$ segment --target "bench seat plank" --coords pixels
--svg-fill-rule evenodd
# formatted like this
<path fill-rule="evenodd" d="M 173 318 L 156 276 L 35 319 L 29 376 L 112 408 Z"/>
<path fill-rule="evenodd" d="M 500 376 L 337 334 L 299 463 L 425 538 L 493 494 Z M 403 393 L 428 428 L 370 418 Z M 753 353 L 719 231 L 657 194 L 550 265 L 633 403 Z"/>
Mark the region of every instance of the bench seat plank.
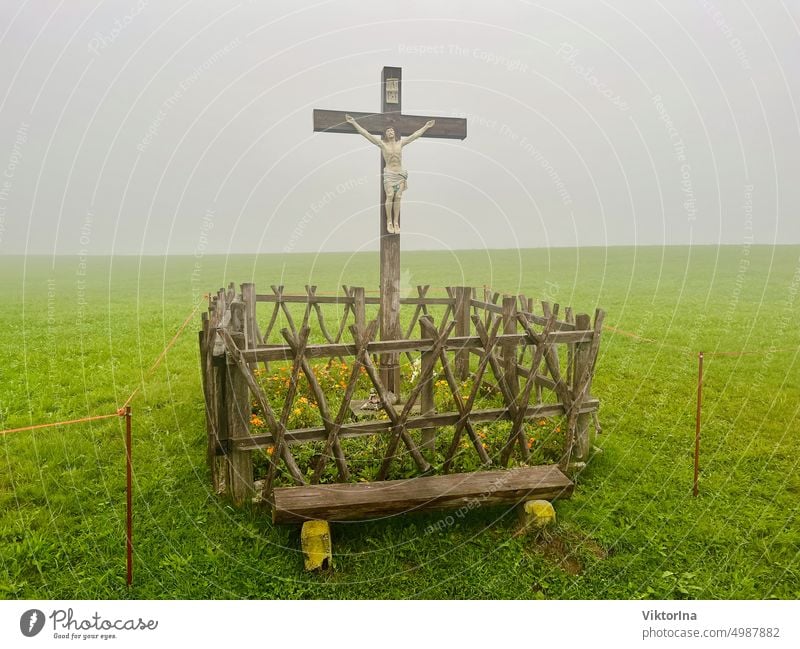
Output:
<path fill-rule="evenodd" d="M 346 521 L 380 517 L 426 509 L 444 509 L 518 503 L 529 498 L 552 499 L 558 497 L 570 497 L 574 484 L 554 464 L 505 470 L 443 475 L 367 483 L 344 483 L 275 488 L 274 492 L 273 519 L 275 523 L 299 523 L 308 520 Z"/>

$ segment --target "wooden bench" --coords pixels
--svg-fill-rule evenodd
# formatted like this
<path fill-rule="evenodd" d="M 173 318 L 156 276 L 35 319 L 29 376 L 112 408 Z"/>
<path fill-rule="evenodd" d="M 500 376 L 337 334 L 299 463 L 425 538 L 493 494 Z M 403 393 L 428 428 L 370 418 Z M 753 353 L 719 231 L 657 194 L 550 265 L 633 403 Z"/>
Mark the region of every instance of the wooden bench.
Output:
<path fill-rule="evenodd" d="M 388 481 L 365 483 L 343 483 L 275 488 L 273 496 L 273 522 L 278 523 L 300 523 L 310 520 L 343 521 L 364 519 L 430 509 L 475 508 L 493 505 L 514 505 L 531 498 L 550 500 L 559 497 L 569 497 L 572 493 L 574 485 L 556 466 L 546 465 L 505 470 L 443 475 Z"/>

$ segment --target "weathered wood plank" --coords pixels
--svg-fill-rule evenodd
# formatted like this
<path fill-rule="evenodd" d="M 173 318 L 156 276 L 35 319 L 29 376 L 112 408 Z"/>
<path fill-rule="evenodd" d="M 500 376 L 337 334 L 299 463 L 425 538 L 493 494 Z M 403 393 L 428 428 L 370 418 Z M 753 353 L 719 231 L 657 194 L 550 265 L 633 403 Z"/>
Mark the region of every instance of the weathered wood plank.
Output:
<path fill-rule="evenodd" d="M 281 302 L 288 303 L 293 303 L 304 304 L 308 303 L 310 298 L 306 295 L 292 295 L 256 294 L 256 302 L 277 303 Z M 353 298 L 346 296 L 334 296 L 314 295 L 311 299 L 312 303 L 323 304 L 353 304 Z"/>
<path fill-rule="evenodd" d="M 216 470 L 216 454 L 215 450 L 217 445 L 216 422 L 216 416 L 214 412 L 215 403 L 212 394 L 213 384 L 211 360 L 208 351 L 209 340 L 211 339 L 208 313 L 202 313 L 202 329 L 199 333 L 199 345 L 202 386 L 205 405 L 207 442 L 207 462 L 213 485 L 217 483 Z"/>
<path fill-rule="evenodd" d="M 470 300 L 471 306 L 478 308 L 487 312 L 496 314 L 497 315 L 502 315 L 502 307 L 487 301 L 482 301 L 474 298 Z"/>
<path fill-rule="evenodd" d="M 458 337 L 468 338 L 470 333 L 470 304 L 472 289 L 469 287 L 458 286 L 452 288 L 455 300 L 453 311 L 455 322 L 455 335 Z M 455 353 L 455 373 L 457 378 L 462 381 L 468 378 L 469 374 L 469 350 L 465 349 L 461 349 Z"/>
<path fill-rule="evenodd" d="M 538 387 L 543 387 L 547 388 L 551 390 L 555 390 L 556 385 L 554 381 L 547 377 L 540 374 L 536 374 L 535 378 L 535 382 Z M 530 376 L 530 371 L 526 368 L 518 364 L 518 371 L 517 369 L 519 375 L 526 378 Z"/>
<path fill-rule="evenodd" d="M 274 489 L 273 521 L 278 524 L 302 522 L 308 520 L 347 521 L 405 513 L 427 509 L 474 508 L 502 504 L 514 504 L 531 497 L 548 499 L 569 497 L 575 485 L 555 466 L 533 466 L 501 471 L 488 471 L 465 474 L 455 474 L 371 483 L 334 484 L 279 488 Z"/>
<path fill-rule="evenodd" d="M 307 295 L 276 295 L 258 294 L 256 297 L 256 302 L 296 304 L 306 304 L 310 302 L 313 304 L 353 304 L 353 298 L 346 296 L 335 296 L 315 295 L 311 298 Z M 407 305 L 444 306 L 451 305 L 453 301 L 451 298 L 443 297 L 400 297 L 400 304 Z M 365 297 L 365 303 L 371 305 L 376 305 L 380 304 L 380 297 Z"/>
<path fill-rule="evenodd" d="M 435 413 L 435 402 L 434 377 L 426 377 L 424 383 L 421 377 L 418 377 L 418 381 L 423 384 L 423 388 L 420 397 L 420 414 L 424 416 L 429 416 Z M 435 450 L 436 428 L 426 428 L 422 430 L 422 448 L 429 453 L 430 458 Z M 435 362 L 435 355 L 430 351 L 423 351 L 421 355 L 421 359 L 420 368 L 423 363 Z M 420 329 L 421 337 L 424 337 L 425 331 L 425 322 L 420 322 Z M 418 314 L 419 313 L 415 313 L 415 321 Z M 429 287 L 425 287 L 425 291 Z"/>
<path fill-rule="evenodd" d="M 585 397 L 589 395 L 599 346 L 604 314 L 603 310 L 597 309 L 595 315 L 595 337 L 591 343 L 584 343 L 576 346 L 574 357 L 574 371 L 573 402 L 579 405 Z M 568 431 L 570 422 L 575 421 L 575 458 L 578 462 L 587 460 L 592 443 L 592 436 L 590 430 L 591 415 L 573 412 L 568 420 Z M 588 325 L 588 315 L 580 314 L 577 319 L 585 318 L 581 324 Z"/>
<path fill-rule="evenodd" d="M 547 317 L 538 315 L 531 312 L 523 312 L 523 315 L 534 324 L 543 325 L 547 323 Z M 556 330 L 563 331 L 573 331 L 576 329 L 576 325 L 560 320 L 556 320 Z"/>
<path fill-rule="evenodd" d="M 432 338 L 420 339 L 375 341 L 369 344 L 368 351 L 371 355 L 393 352 L 401 353 L 408 351 L 428 351 L 432 344 Z M 290 347 L 282 345 L 261 347 L 251 350 L 243 350 L 242 355 L 246 362 L 276 361 L 291 360 L 293 356 Z M 356 355 L 355 345 L 351 343 L 339 343 L 337 344 L 325 344 L 309 345 L 306 350 L 306 358 L 318 358 Z M 590 342 L 595 335 L 592 330 L 584 331 L 555 331 L 548 334 L 546 343 Z M 453 351 L 465 349 L 482 349 L 482 343 L 479 336 L 470 336 L 466 337 L 454 336 L 447 341 L 446 350 Z M 498 343 L 513 346 L 522 344 L 526 339 L 526 335 L 521 333 L 498 335 Z"/>
<path fill-rule="evenodd" d="M 228 365 L 225 400 L 227 409 L 226 414 L 229 438 L 233 440 L 249 437 L 250 406 L 247 383 L 244 376 L 232 359 Z M 251 453 L 234 445 L 230 447 L 227 455 L 229 496 L 238 507 L 254 495 L 253 480 L 253 467 Z M 244 303 L 237 301 L 231 305 L 232 316 L 231 339 L 239 344 L 244 346 Z"/>
<path fill-rule="evenodd" d="M 383 135 L 386 129 L 391 126 L 402 136 L 407 136 L 422 128 L 431 117 L 423 116 L 405 115 L 391 112 L 375 113 L 352 111 L 347 112 L 334 110 L 313 109 L 313 128 L 315 132 L 327 132 L 353 134 L 357 132 L 346 120 L 344 115 L 349 114 L 366 130 L 375 135 Z M 435 125 L 426 132 L 423 137 L 455 139 L 462 139 L 466 137 L 467 127 L 465 118 L 445 117 L 435 117 Z"/>
<path fill-rule="evenodd" d="M 338 432 L 338 438 L 352 438 L 381 433 L 390 430 L 393 425 L 391 421 L 383 420 L 367 420 L 342 426 Z M 405 429 L 413 429 L 456 425 L 463 415 L 456 412 L 449 412 L 423 416 L 411 417 L 405 423 Z M 285 439 L 288 444 L 295 444 L 326 440 L 326 429 L 321 426 L 301 429 L 285 430 Z M 528 405 L 525 411 L 525 421 L 563 415 L 567 412 L 562 403 Z M 486 423 L 501 420 L 511 420 L 512 416 L 508 408 L 477 409 L 469 413 L 469 421 L 473 423 Z M 267 433 L 262 435 L 252 435 L 246 440 L 237 442 L 237 446 L 245 450 L 254 450 L 270 447 L 274 444 L 272 434 Z M 580 413 L 590 413 L 599 409 L 599 399 L 594 398 L 585 400 L 579 410 Z"/>
<path fill-rule="evenodd" d="M 264 342 L 258 328 L 256 316 L 255 283 L 242 283 L 240 287 L 242 298 L 245 305 L 244 316 L 244 328 L 246 348 L 254 348 L 259 344 Z"/>

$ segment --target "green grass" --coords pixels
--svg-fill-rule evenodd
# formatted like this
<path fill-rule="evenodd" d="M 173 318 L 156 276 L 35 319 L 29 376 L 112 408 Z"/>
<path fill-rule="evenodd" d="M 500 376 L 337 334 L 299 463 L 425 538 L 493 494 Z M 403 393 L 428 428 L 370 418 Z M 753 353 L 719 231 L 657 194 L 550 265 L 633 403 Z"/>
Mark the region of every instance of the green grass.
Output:
<path fill-rule="evenodd" d="M 601 400 L 602 454 L 594 457 L 571 500 L 556 503 L 560 524 L 547 542 L 517 535 L 514 512 L 502 509 L 474 510 L 442 531 L 430 532 L 440 513 L 334 526 L 335 570 L 328 574 L 304 573 L 297 528 L 275 526 L 257 509 L 234 510 L 211 492 L 205 462 L 205 429 L 195 324 L 189 327 L 134 399 L 135 525 L 135 584 L 129 593 L 124 584 L 124 448 L 121 421 L 110 420 L 0 436 L 0 598 L 800 598 L 799 451 L 800 247 L 770 248 L 627 248 L 403 253 L 406 284 L 473 285 L 548 299 L 590 313 L 599 305 L 607 311 L 606 325 L 658 341 L 640 342 L 608 330 L 604 333 L 593 392 Z M 328 254 L 183 258 L 88 258 L 83 276 L 79 258 L 5 258 L 0 261 L 0 286 L 8 307 L 2 311 L 2 382 L 0 386 L 0 429 L 113 412 L 135 388 L 201 294 L 230 281 L 255 281 L 261 292 L 277 282 L 296 292 L 309 282 L 334 292 L 341 283 L 377 287 L 377 255 Z M 706 357 L 701 495 L 691 498 L 697 351 L 770 350 L 767 354 Z"/>

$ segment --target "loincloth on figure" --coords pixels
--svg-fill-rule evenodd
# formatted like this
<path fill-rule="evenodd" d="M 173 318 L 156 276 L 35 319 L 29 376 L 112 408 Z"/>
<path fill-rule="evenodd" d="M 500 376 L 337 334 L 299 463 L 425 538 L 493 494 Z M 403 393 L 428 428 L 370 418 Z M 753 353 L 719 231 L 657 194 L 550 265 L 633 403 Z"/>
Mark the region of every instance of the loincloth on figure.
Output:
<path fill-rule="evenodd" d="M 394 194 L 407 189 L 407 183 L 408 173 L 405 169 L 398 172 L 387 169 L 384 169 L 383 174 L 383 178 L 384 188 L 387 195 Z"/>

